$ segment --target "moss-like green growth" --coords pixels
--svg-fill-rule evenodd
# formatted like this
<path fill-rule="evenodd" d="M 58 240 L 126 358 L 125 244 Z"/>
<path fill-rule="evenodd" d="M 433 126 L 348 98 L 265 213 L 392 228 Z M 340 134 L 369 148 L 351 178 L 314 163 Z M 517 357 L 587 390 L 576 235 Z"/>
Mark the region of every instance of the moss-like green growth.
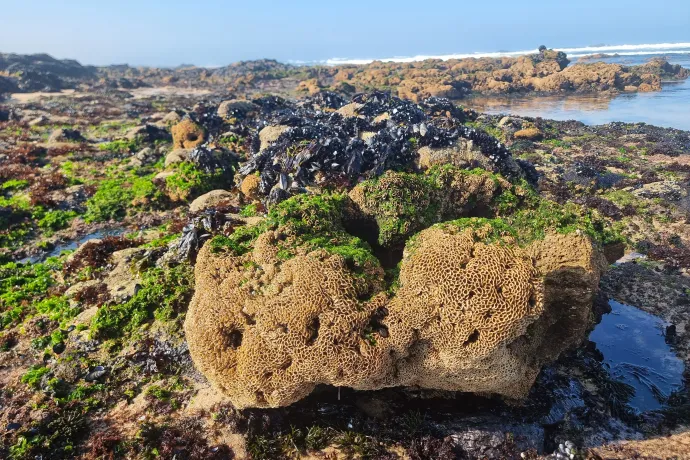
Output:
<path fill-rule="evenodd" d="M 98 145 L 98 148 L 103 151 L 107 151 L 111 153 L 129 153 L 134 152 L 140 147 L 140 143 L 137 139 L 129 140 L 124 139 L 120 139 Z"/>
<path fill-rule="evenodd" d="M 250 226 L 243 226 L 236 229 L 230 236 L 218 235 L 211 239 L 209 243 L 211 248 L 214 253 L 226 252 L 235 256 L 239 256 L 245 254 L 250 251 L 255 240 L 272 226 L 269 221 L 262 221 L 261 223 Z"/>
<path fill-rule="evenodd" d="M 278 258 L 284 260 L 293 258 L 297 246 L 313 250 L 324 249 L 329 253 L 341 255 L 352 267 L 356 272 L 371 264 L 378 265 L 378 261 L 373 254 L 370 245 L 359 238 L 348 233 L 344 227 L 345 208 L 350 202 L 347 195 L 326 193 L 321 195 L 304 194 L 295 196 L 281 203 L 272 209 L 267 218 L 260 223 L 252 226 L 240 227 L 229 236 L 216 236 L 209 243 L 214 253 L 227 252 L 235 256 L 243 255 L 252 249 L 254 241 L 265 231 L 278 229 L 290 238 L 279 243 Z"/>
<path fill-rule="evenodd" d="M 70 211 L 55 210 L 51 211 L 48 211 L 43 214 L 43 217 L 38 220 L 38 225 L 40 228 L 50 232 L 62 229 L 68 226 L 73 219 L 79 215 L 74 211 Z"/>
<path fill-rule="evenodd" d="M 131 332 L 141 325 L 155 317 L 158 321 L 169 321 L 179 317 L 186 307 L 193 291 L 193 275 L 191 267 L 186 264 L 168 269 L 152 268 L 142 275 L 142 287 L 129 301 L 119 304 L 102 306 L 92 321 L 91 326 L 92 333 L 95 337 L 109 339 L 119 338 Z"/>
<path fill-rule="evenodd" d="M 514 238 L 518 245 L 523 246 L 544 238 L 546 232 L 550 230 L 565 234 L 579 231 L 587 235 L 597 244 L 604 245 L 624 241 L 622 235 L 595 212 L 571 203 L 563 205 L 547 200 L 540 200 L 536 206 L 520 210 L 510 215 L 495 219 L 479 218 L 462 218 L 439 225 L 451 225 L 462 228 L 484 229 L 488 226 L 491 230 L 484 239 L 488 242 L 495 242 L 506 236 Z"/>
<path fill-rule="evenodd" d="M 174 174 L 166 178 L 166 186 L 168 194 L 173 201 L 182 201 L 195 198 L 209 191 L 225 187 L 232 183 L 233 171 L 227 172 L 219 168 L 210 173 L 206 172 L 199 168 L 193 163 L 185 161 L 174 165 Z"/>
<path fill-rule="evenodd" d="M 241 209 L 240 214 L 243 217 L 253 217 L 258 215 L 258 209 L 256 204 L 252 203 L 247 205 Z"/>
<path fill-rule="evenodd" d="M 13 191 L 25 189 L 29 183 L 27 180 L 11 179 L 4 182 L 0 187 L 4 191 Z"/>
<path fill-rule="evenodd" d="M 87 202 L 87 211 L 85 215 L 85 221 L 88 223 L 122 218 L 126 213 L 127 206 L 131 201 L 131 190 L 123 187 L 123 181 L 117 180 L 106 180 L 101 183 L 97 191 Z"/>
<path fill-rule="evenodd" d="M 96 192 L 86 203 L 87 209 L 84 219 L 88 223 L 122 219 L 131 208 L 152 208 L 162 200 L 162 194 L 152 182 L 154 173 L 140 177 L 133 174 L 126 175 L 105 180 L 100 183 Z"/>
<path fill-rule="evenodd" d="M 435 167 L 423 174 L 389 172 L 378 178 L 366 181 L 358 185 L 359 203 L 366 215 L 375 221 L 379 231 L 377 243 L 384 247 L 401 246 L 413 234 L 436 223 L 474 214 L 496 216 L 512 212 L 520 206 L 529 193 L 529 188 L 524 184 L 512 184 L 495 174 L 481 169 L 464 170 L 448 165 Z"/>
<path fill-rule="evenodd" d="M 61 270 L 62 264 L 58 258 L 49 258 L 45 263 L 37 264 L 21 264 L 13 262 L 0 266 L 0 330 L 14 325 L 21 321 L 26 315 L 37 312 L 47 314 L 55 319 L 65 318 L 75 314 L 69 308 L 63 297 L 49 296 L 48 289 L 56 283 L 52 275 Z"/>
<path fill-rule="evenodd" d="M 34 390 L 39 389 L 40 383 L 44 375 L 50 372 L 48 368 L 43 366 L 34 366 L 21 377 L 21 381 L 29 386 Z"/>
<path fill-rule="evenodd" d="M 311 195 L 303 194 L 291 198 L 279 204 L 269 214 L 269 218 L 287 234 L 295 236 L 297 244 L 315 249 L 324 249 L 328 252 L 340 255 L 349 263 L 355 264 L 351 267 L 357 271 L 363 269 L 367 266 L 379 264 L 369 244 L 350 234 L 345 230 L 344 221 L 346 214 L 346 208 L 351 203 L 348 195 L 335 194 Z"/>

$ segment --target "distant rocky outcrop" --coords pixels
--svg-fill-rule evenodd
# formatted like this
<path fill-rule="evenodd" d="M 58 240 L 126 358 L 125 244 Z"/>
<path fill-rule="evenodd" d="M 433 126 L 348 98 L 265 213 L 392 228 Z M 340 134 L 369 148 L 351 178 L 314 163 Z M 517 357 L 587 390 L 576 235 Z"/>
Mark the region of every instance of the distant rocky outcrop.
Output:
<path fill-rule="evenodd" d="M 38 91 L 53 92 L 73 88 L 80 82 L 91 80 L 96 76 L 96 67 L 84 66 L 74 60 L 60 60 L 46 54 L 25 55 L 0 53 L 0 79 L 9 80 L 9 84 L 0 80 L 0 93 L 3 93 L 3 86 L 9 87 L 11 91 L 24 92 L 31 92 Z"/>
<path fill-rule="evenodd" d="M 366 65 L 298 66 L 267 59 L 239 62 L 217 68 L 205 68 L 187 65 L 173 68 L 133 67 L 124 64 L 97 68 L 84 66 L 73 60 L 58 60 L 46 55 L 30 55 L 0 54 L 0 77 L 11 78 L 9 82 L 0 80 L 0 92 L 23 91 L 56 91 L 82 84 L 93 89 L 117 89 L 128 90 L 143 87 L 172 86 L 220 91 L 246 95 L 268 92 L 289 95 L 300 94 L 315 95 L 322 91 L 333 91 L 346 94 L 376 90 L 388 90 L 399 97 L 418 102 L 430 97 L 460 99 L 471 93 L 530 93 L 656 91 L 661 90 L 661 80 L 688 78 L 688 70 L 659 58 L 641 66 L 629 66 L 599 62 L 588 63 L 583 61 L 571 66 L 566 53 L 540 47 L 539 53 L 516 57 L 452 59 L 448 60 L 432 59 L 408 63 L 376 61 Z"/>

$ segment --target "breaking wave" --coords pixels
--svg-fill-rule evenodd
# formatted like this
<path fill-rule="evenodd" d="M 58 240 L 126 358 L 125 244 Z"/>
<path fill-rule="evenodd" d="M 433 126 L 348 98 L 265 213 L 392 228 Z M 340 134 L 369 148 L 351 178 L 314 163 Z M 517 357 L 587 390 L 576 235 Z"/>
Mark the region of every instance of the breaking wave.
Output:
<path fill-rule="evenodd" d="M 658 44 L 642 44 L 634 45 L 630 44 L 616 45 L 599 45 L 583 47 L 563 48 L 553 48 L 556 50 L 566 52 L 571 59 L 596 54 L 617 54 L 621 56 L 682 54 L 690 54 L 690 43 L 660 43 Z M 487 57 L 512 57 L 536 53 L 538 49 L 528 49 L 530 50 L 510 51 L 481 52 L 439 55 L 426 55 L 391 57 L 378 59 L 364 58 L 360 59 L 342 58 L 332 58 L 318 63 L 330 65 L 355 64 L 367 64 L 376 60 L 386 62 L 399 62 L 403 63 L 421 61 L 429 59 L 438 59 L 442 60 Z"/>

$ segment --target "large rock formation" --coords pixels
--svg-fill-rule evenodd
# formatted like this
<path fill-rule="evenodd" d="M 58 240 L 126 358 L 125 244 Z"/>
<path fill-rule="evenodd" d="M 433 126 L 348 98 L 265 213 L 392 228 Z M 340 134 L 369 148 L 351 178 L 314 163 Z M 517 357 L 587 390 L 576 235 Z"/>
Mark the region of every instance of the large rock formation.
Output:
<path fill-rule="evenodd" d="M 407 240 L 397 280 L 384 282 L 384 270 L 367 245 L 344 230 L 356 205 L 345 197 L 296 197 L 280 204 L 263 223 L 211 241 L 199 253 L 196 268 L 196 293 L 187 312 L 185 331 L 195 365 L 238 407 L 277 407 L 291 404 L 308 395 L 319 383 L 371 391 L 395 385 L 503 395 L 510 398 L 525 398 L 542 365 L 581 340 L 590 324 L 591 304 L 605 263 L 593 240 L 572 228 L 559 233 L 545 228 L 527 244 L 517 244 L 519 231 L 502 220 L 467 218 L 431 226 Z M 485 190 L 478 186 L 476 194 L 481 197 Z"/>

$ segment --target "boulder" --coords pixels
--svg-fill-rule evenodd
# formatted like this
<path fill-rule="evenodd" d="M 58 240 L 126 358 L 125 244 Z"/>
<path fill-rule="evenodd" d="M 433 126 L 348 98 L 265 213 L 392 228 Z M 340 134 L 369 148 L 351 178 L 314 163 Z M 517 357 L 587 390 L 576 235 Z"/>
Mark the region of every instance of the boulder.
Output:
<path fill-rule="evenodd" d="M 241 119 L 256 113 L 260 111 L 260 107 L 250 101 L 233 99 L 234 100 L 223 101 L 218 108 L 218 115 L 225 120 L 237 119 Z"/>
<path fill-rule="evenodd" d="M 225 190 L 213 190 L 193 200 L 189 207 L 189 211 L 193 213 L 197 213 L 216 206 L 225 202 L 237 202 L 235 194 Z"/>
<path fill-rule="evenodd" d="M 262 151 L 268 147 L 279 138 L 282 134 L 291 128 L 287 126 L 277 125 L 279 126 L 268 126 L 264 128 L 259 132 L 260 146 L 260 150 Z"/>
<path fill-rule="evenodd" d="M 193 149 L 176 148 L 166 155 L 165 164 L 166 168 L 171 165 L 189 160 L 189 156 Z"/>
<path fill-rule="evenodd" d="M 135 165 L 138 166 L 155 163 L 160 155 L 152 148 L 146 147 L 135 154 L 132 158 L 130 162 Z"/>
<path fill-rule="evenodd" d="M 51 134 L 48 141 L 49 144 L 61 143 L 74 142 L 81 142 L 85 141 L 85 139 L 78 130 L 62 128 L 58 129 L 55 129 Z"/>
<path fill-rule="evenodd" d="M 181 121 L 182 119 L 181 115 L 179 114 L 175 111 L 171 111 L 162 118 L 161 122 L 166 125 L 175 125 Z"/>
<path fill-rule="evenodd" d="M 521 139 L 530 140 L 534 141 L 543 138 L 543 133 L 539 129 L 532 127 L 528 127 L 517 131 L 512 135 L 517 139 Z"/>
<path fill-rule="evenodd" d="M 243 179 L 240 185 L 240 190 L 244 196 L 252 200 L 257 200 L 261 198 L 260 188 L 261 180 L 259 176 L 254 174 L 250 174 Z"/>

